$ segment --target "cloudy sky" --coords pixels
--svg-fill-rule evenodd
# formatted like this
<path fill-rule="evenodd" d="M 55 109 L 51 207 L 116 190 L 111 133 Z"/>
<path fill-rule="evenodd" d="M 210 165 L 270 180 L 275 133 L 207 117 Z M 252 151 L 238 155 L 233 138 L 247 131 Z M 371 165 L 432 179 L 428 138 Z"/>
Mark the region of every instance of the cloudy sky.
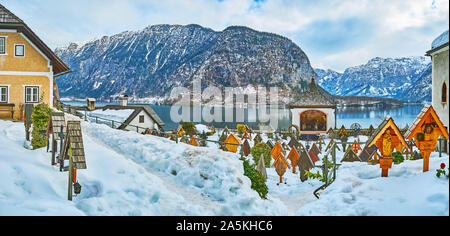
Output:
<path fill-rule="evenodd" d="M 244 25 L 257 30 L 276 33 L 288 37 L 301 47 L 307 54 L 313 67 L 326 68 L 342 71 L 348 67 L 366 63 L 370 59 L 377 56 L 384 57 L 422 56 L 428 50 L 433 39 L 449 28 L 449 0 L 284 0 L 114 0 L 2 0 L 1 3 L 23 20 L 52 48 L 67 45 L 71 42 L 83 42 L 106 35 L 112 35 L 127 30 L 139 30 L 149 25 L 160 24 L 180 24 L 184 25 L 194 23 L 220 31 L 231 25 Z"/>

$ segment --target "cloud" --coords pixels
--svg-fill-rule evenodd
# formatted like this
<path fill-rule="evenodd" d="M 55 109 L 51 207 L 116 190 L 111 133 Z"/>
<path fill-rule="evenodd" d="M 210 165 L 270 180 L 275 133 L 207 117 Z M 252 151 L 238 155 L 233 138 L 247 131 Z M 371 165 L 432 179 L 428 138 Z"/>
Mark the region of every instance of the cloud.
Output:
<path fill-rule="evenodd" d="M 163 1 L 151 0 L 79 0 L 75 1 L 65 0 L 2 0 L 3 4 L 22 19 L 51 47 L 66 46 L 70 42 L 81 42 L 130 30 L 139 30 L 149 25 L 160 24 L 198 24 L 219 31 L 231 25 L 244 25 L 261 31 L 277 33 L 289 37 L 307 53 L 313 65 L 338 70 L 367 62 L 371 57 L 397 57 L 413 55 L 422 55 L 428 50 L 433 39 L 448 28 L 449 4 L 447 0 L 315 0 L 257 0 L 167 0 Z"/>

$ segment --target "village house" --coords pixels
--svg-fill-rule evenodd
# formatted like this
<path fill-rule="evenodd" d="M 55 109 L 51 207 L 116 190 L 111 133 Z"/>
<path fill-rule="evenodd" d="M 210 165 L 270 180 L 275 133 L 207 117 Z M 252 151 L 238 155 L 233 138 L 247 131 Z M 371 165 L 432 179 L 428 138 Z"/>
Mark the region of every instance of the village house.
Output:
<path fill-rule="evenodd" d="M 146 132 L 144 131 L 149 130 L 154 131 L 152 130 L 162 131 L 165 124 L 151 107 L 150 105 L 128 105 L 124 106 L 120 105 L 109 105 L 102 107 L 102 111 L 113 111 L 128 110 L 132 112 L 128 117 L 123 117 L 122 122 L 118 128 L 119 129 L 131 131 L 137 131 L 141 133 Z"/>
<path fill-rule="evenodd" d="M 435 111 L 448 131 L 449 129 L 449 108 L 448 99 L 449 93 L 448 89 L 449 81 L 449 30 L 443 33 L 432 42 L 431 50 L 427 51 L 426 55 L 431 57 L 432 63 L 432 105 Z"/>
<path fill-rule="evenodd" d="M 52 107 L 59 99 L 57 86 L 54 78 L 70 72 L 70 69 L 23 21 L 0 4 L 0 118 L 4 118 L 20 120 L 24 119 L 24 110 L 25 104 L 34 104 L 45 103 Z"/>
<path fill-rule="evenodd" d="M 312 79 L 309 87 L 301 96 L 298 100 L 290 104 L 290 108 L 292 116 L 292 125 L 298 126 L 300 134 L 325 134 L 330 128 L 334 129 L 336 126 L 336 104 L 324 94 L 324 92 L 320 90 L 316 84 L 314 79 Z"/>

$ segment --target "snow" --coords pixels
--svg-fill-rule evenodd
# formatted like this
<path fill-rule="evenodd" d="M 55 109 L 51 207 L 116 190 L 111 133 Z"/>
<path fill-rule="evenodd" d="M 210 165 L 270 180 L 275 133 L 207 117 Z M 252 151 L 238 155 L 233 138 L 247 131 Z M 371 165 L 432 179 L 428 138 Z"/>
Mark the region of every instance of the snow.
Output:
<path fill-rule="evenodd" d="M 250 188 L 250 180 L 243 175 L 243 167 L 238 154 L 220 151 L 216 144 L 208 143 L 208 147 L 196 147 L 182 143 L 177 144 L 167 139 L 113 129 L 103 124 L 96 124 L 82 121 L 83 137 L 87 161 L 87 170 L 78 170 L 78 179 L 83 188 L 81 194 L 74 197 L 73 202 L 67 201 L 67 190 L 68 172 L 59 172 L 58 166 L 50 166 L 50 154 L 43 149 L 29 150 L 30 144 L 24 140 L 24 128 L 21 122 L 0 121 L 0 195 L 0 215 L 449 215 L 449 198 L 448 179 L 435 177 L 435 170 L 443 162 L 449 165 L 448 156 L 438 157 L 438 153 L 433 153 L 430 160 L 430 171 L 426 173 L 421 172 L 422 160 L 406 161 L 389 169 L 389 178 L 381 178 L 379 165 L 370 165 L 366 163 L 345 163 L 337 170 L 337 180 L 322 192 L 319 201 L 311 194 L 323 183 L 317 180 L 300 181 L 298 171 L 292 174 L 292 169 L 288 169 L 283 177 L 283 184 L 277 185 L 279 177 L 273 167 L 267 169 L 268 178 L 266 183 L 269 190 L 266 200 L 261 199 L 255 191 Z M 337 161 L 342 160 L 343 151 L 337 151 Z M 218 139 L 220 131 L 207 138 Z M 197 125 L 197 129 L 205 129 L 205 125 Z M 67 119 L 79 119 L 67 114 Z M 263 140 L 268 140 L 267 135 L 262 135 Z M 362 142 L 367 137 L 360 136 Z"/>
<path fill-rule="evenodd" d="M 339 168 L 338 176 L 337 180 L 324 191 L 322 192 L 318 201 L 308 204 L 304 206 L 295 213 L 298 215 L 445 215 L 449 216 L 449 181 L 445 178 L 437 178 L 435 169 L 439 168 L 440 164 L 445 162 L 448 167 L 449 160 L 447 156 L 439 158 L 438 153 L 434 153 L 430 159 L 430 171 L 422 173 L 422 160 L 408 160 L 398 165 L 394 165 L 389 171 L 389 177 L 385 178 L 380 177 L 380 169 L 379 165 L 369 165 L 365 163 L 353 162 L 355 163 L 346 163 Z"/>
<path fill-rule="evenodd" d="M 120 122 L 125 122 L 125 120 L 136 110 L 132 109 L 116 110 L 111 110 L 107 109 L 109 110 L 96 110 L 89 112 L 88 111 L 88 115 L 101 118 L 112 120 Z"/>
<path fill-rule="evenodd" d="M 449 30 L 448 30 L 444 32 L 434 40 L 433 39 L 432 45 L 432 49 L 436 48 L 444 44 L 449 42 Z"/>

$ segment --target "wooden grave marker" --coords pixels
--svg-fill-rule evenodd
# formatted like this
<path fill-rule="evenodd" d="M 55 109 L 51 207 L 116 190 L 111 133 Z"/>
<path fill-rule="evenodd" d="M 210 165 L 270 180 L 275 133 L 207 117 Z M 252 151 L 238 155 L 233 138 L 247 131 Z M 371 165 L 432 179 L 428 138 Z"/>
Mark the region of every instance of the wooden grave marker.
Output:
<path fill-rule="evenodd" d="M 62 153 L 62 160 L 69 160 L 69 173 L 68 196 L 68 200 L 72 201 L 72 192 L 73 184 L 77 184 L 79 186 L 79 190 L 76 189 L 76 193 L 81 191 L 81 187 L 76 180 L 77 169 L 87 169 L 86 162 L 83 141 L 80 121 L 67 121 L 67 132 L 65 137 L 64 146 Z"/>
<path fill-rule="evenodd" d="M 394 148 L 401 142 L 405 147 L 409 148 L 403 136 L 391 117 L 387 116 L 382 122 L 374 133 L 372 137 L 370 137 L 366 143 L 366 146 L 370 147 L 375 144 L 380 151 L 382 155 L 379 160 L 380 164 L 380 168 L 382 169 L 382 177 L 388 177 L 388 171 L 392 166 L 393 159 L 392 154 Z"/>
<path fill-rule="evenodd" d="M 423 172 L 429 171 L 429 159 L 430 155 L 435 149 L 438 140 L 440 136 L 444 137 L 445 139 L 449 140 L 449 133 L 432 106 L 426 105 L 422 110 L 412 125 L 408 130 L 405 135 L 408 140 L 412 140 L 415 139 L 415 142 L 423 158 Z"/>
<path fill-rule="evenodd" d="M 60 112 L 51 112 L 49 120 L 47 126 L 47 136 L 52 135 L 52 140 L 51 144 L 52 148 L 52 152 L 51 165 L 56 165 L 56 160 L 55 160 L 57 149 L 57 143 L 58 141 L 62 142 L 62 140 L 64 137 L 66 133 L 66 126 L 65 117 L 64 113 Z M 47 144 L 50 145 L 50 143 Z"/>
<path fill-rule="evenodd" d="M 295 166 L 296 166 L 299 159 L 299 155 L 295 147 L 293 149 L 292 147 L 287 157 L 291 162 L 291 166 L 293 170 L 294 175 L 296 173 L 296 169 Z"/>
<path fill-rule="evenodd" d="M 226 147 L 229 152 L 231 152 L 236 153 L 240 143 L 241 142 L 239 138 L 238 138 L 232 133 L 230 133 L 230 134 L 225 141 L 225 143 L 232 143 L 230 144 L 226 144 Z M 232 144 L 238 144 L 236 145 L 230 145 Z"/>

